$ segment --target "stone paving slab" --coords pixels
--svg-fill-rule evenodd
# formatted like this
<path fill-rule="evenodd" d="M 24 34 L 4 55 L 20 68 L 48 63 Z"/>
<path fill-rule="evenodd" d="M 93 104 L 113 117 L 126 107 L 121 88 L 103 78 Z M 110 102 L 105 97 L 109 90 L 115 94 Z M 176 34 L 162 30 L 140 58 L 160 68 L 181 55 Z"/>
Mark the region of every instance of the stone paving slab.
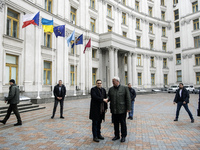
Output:
<path fill-rule="evenodd" d="M 46 108 L 46 109 L 21 114 L 23 122 L 23 126 L 14 127 L 13 124 L 16 123 L 16 119 L 14 115 L 11 116 L 6 125 L 0 125 L 0 149 L 3 150 L 101 150 L 99 149 L 108 150 L 186 150 L 200 150 L 200 117 L 196 117 L 196 112 L 198 100 L 198 95 L 192 94 L 191 95 L 189 107 L 195 118 L 195 123 L 190 123 L 189 117 L 184 108 L 181 109 L 179 121 L 178 122 L 174 122 L 176 107 L 173 103 L 174 94 L 163 93 L 144 95 L 137 95 L 135 106 L 134 120 L 127 120 L 128 134 L 125 144 L 118 141 L 112 141 L 113 135 L 113 126 L 111 123 L 111 115 L 109 110 L 106 116 L 106 121 L 102 123 L 102 135 L 106 138 L 99 143 L 94 143 L 92 140 L 91 125 L 91 120 L 88 119 L 89 113 L 90 99 L 74 100 L 66 100 L 65 102 L 64 113 L 65 119 L 59 119 L 59 106 L 58 106 L 56 115 L 54 119 L 50 119 L 53 107 L 53 103 L 43 104 Z"/>

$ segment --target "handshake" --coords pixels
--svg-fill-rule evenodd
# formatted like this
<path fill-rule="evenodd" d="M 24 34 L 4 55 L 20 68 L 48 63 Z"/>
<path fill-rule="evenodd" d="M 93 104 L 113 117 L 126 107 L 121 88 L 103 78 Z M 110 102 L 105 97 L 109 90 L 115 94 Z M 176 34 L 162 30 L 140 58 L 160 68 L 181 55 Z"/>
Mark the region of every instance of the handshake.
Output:
<path fill-rule="evenodd" d="M 107 99 L 103 99 L 104 102 L 108 103 L 108 97 Z"/>

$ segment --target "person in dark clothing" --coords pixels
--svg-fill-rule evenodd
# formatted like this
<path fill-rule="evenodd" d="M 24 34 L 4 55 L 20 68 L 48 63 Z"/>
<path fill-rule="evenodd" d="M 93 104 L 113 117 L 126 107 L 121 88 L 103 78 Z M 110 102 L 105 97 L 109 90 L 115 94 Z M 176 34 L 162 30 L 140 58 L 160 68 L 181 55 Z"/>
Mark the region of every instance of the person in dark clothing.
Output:
<path fill-rule="evenodd" d="M 101 126 L 102 120 L 105 120 L 105 114 L 107 111 L 107 104 L 108 100 L 106 95 L 106 91 L 103 87 L 102 89 L 102 82 L 99 78 L 96 82 L 96 86 L 91 89 L 91 97 L 90 110 L 89 119 L 93 120 L 92 121 L 92 125 L 93 141 L 98 142 L 99 142 L 99 139 L 103 140 L 104 138 L 101 134 Z"/>
<path fill-rule="evenodd" d="M 179 113 L 182 106 L 184 107 L 190 117 L 191 121 L 191 123 L 194 123 L 194 119 L 193 116 L 188 107 L 189 99 L 189 92 L 184 88 L 183 83 L 180 83 L 179 85 L 179 89 L 177 91 L 175 96 L 174 103 L 175 104 L 177 103 L 176 117 L 174 121 L 178 121 Z"/>
<path fill-rule="evenodd" d="M 54 91 L 52 92 L 54 92 L 55 100 L 54 104 L 53 113 L 51 117 L 51 119 L 53 119 L 55 115 L 56 109 L 59 101 L 60 103 L 60 118 L 63 119 L 64 119 L 63 114 L 63 110 L 64 100 L 66 93 L 66 89 L 64 85 L 62 84 L 62 80 L 59 80 L 59 84 L 58 84 L 54 87 Z"/>
<path fill-rule="evenodd" d="M 120 139 L 119 124 L 121 125 L 121 142 L 125 142 L 125 139 L 127 135 L 127 131 L 126 120 L 127 112 L 130 112 L 131 108 L 131 100 L 129 91 L 128 87 L 121 85 L 120 86 L 120 81 L 119 77 L 115 77 L 112 79 L 113 85 L 114 86 L 110 88 L 108 94 L 109 99 L 110 103 L 110 107 L 114 123 L 114 132 L 115 136 L 112 140 L 114 141 Z"/>
<path fill-rule="evenodd" d="M 197 116 L 200 116 L 200 89 L 199 91 L 199 99 L 197 112 Z"/>
<path fill-rule="evenodd" d="M 135 99 L 136 97 L 136 93 L 134 89 L 132 88 L 130 83 L 129 82 L 128 86 L 130 94 L 131 100 L 131 112 L 129 112 L 129 116 L 128 119 L 133 120 L 134 106 Z"/>
<path fill-rule="evenodd" d="M 13 125 L 15 126 L 22 125 L 22 123 L 20 115 L 18 111 L 18 109 L 17 105 L 19 102 L 19 89 L 17 85 L 16 87 L 15 80 L 13 79 L 11 79 L 10 82 L 9 92 L 8 97 L 5 98 L 5 103 L 8 102 L 6 103 L 11 105 L 8 108 L 7 113 L 4 119 L 2 120 L 0 120 L 1 123 L 6 124 L 6 123 L 10 116 L 12 111 L 13 111 L 16 116 L 17 120 L 17 123 Z"/>

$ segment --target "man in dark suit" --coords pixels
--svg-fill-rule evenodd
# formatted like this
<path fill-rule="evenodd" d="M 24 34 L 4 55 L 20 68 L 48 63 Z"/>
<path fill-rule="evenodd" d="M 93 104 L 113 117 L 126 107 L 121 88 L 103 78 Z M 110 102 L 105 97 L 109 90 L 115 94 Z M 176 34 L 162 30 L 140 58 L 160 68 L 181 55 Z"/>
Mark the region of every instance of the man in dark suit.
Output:
<path fill-rule="evenodd" d="M 176 95 L 174 100 L 174 104 L 178 103 L 177 104 L 177 106 L 176 117 L 174 121 L 178 121 L 179 113 L 182 106 L 184 106 L 185 109 L 190 117 L 191 121 L 191 123 L 194 123 L 194 119 L 193 116 L 188 107 L 189 99 L 189 95 L 188 91 L 184 88 L 183 83 L 180 83 L 179 85 L 179 89 L 177 90 Z"/>
<path fill-rule="evenodd" d="M 11 79 L 10 82 L 9 92 L 8 97 L 5 98 L 5 104 L 6 102 L 11 105 L 8 108 L 7 113 L 4 119 L 2 120 L 0 120 L 1 123 L 6 124 L 6 123 L 10 116 L 12 111 L 13 111 L 16 116 L 18 122 L 15 124 L 13 125 L 16 126 L 22 125 L 22 121 L 19 113 L 18 110 L 17 104 L 19 103 L 19 89 L 17 85 L 16 87 L 15 80 L 13 79 Z"/>
<path fill-rule="evenodd" d="M 63 110 L 64 100 L 66 93 L 66 89 L 64 85 L 62 84 L 62 80 L 59 80 L 59 83 L 54 87 L 54 91 L 52 92 L 54 92 L 55 100 L 54 104 L 53 115 L 52 114 L 51 119 L 53 119 L 55 115 L 56 109 L 59 101 L 60 103 L 60 118 L 63 119 L 64 119 L 63 114 Z"/>
<path fill-rule="evenodd" d="M 129 93 L 130 91 L 131 103 L 131 112 L 129 112 L 129 116 L 128 119 L 133 120 L 134 107 L 135 97 L 136 99 L 136 94 L 135 90 L 131 87 L 131 83 L 128 83 Z"/>
<path fill-rule="evenodd" d="M 93 141 L 98 142 L 99 142 L 99 139 L 103 140 L 104 138 L 101 134 L 101 126 L 102 120 L 105 120 L 105 114 L 107 111 L 107 103 L 108 99 L 106 99 L 106 91 L 103 87 L 102 89 L 102 82 L 99 78 L 96 82 L 96 86 L 91 89 L 91 97 L 90 110 L 89 119 L 93 120 L 92 121 L 92 125 Z"/>

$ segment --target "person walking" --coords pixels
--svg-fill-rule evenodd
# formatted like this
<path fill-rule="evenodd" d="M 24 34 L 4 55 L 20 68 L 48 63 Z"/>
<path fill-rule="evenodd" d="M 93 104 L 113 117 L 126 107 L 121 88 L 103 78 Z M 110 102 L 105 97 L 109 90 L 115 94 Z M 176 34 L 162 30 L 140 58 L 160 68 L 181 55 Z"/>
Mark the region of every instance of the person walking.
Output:
<path fill-rule="evenodd" d="M 130 91 L 131 103 L 131 112 L 130 110 L 128 119 L 133 120 L 134 107 L 135 97 L 136 99 L 136 94 L 135 90 L 131 87 L 131 83 L 128 83 L 129 93 Z"/>
<path fill-rule="evenodd" d="M 64 100 L 66 93 L 66 89 L 64 85 L 62 84 L 62 80 L 59 80 L 59 83 L 54 87 L 54 91 L 53 91 L 55 98 L 54 106 L 53 111 L 53 115 L 52 113 L 51 119 L 53 119 L 55 115 L 56 109 L 59 101 L 60 105 L 60 118 L 63 119 L 64 119 L 63 114 L 63 110 Z"/>
<path fill-rule="evenodd" d="M 113 85 L 114 86 L 109 89 L 108 95 L 110 103 L 110 107 L 114 123 L 114 132 L 115 136 L 112 140 L 114 141 L 120 139 L 119 130 L 119 124 L 121 124 L 121 142 L 125 142 L 125 139 L 127 135 L 127 131 L 126 120 L 127 112 L 130 112 L 131 108 L 131 100 L 129 91 L 128 87 L 124 86 L 120 84 L 120 80 L 119 77 L 114 77 L 112 80 Z"/>
<path fill-rule="evenodd" d="M 17 85 L 15 84 L 15 80 L 13 79 L 11 79 L 10 82 L 9 92 L 8 97 L 5 98 L 5 104 L 7 101 L 7 104 L 10 104 L 8 108 L 7 113 L 4 119 L 2 120 L 0 120 L 1 123 L 6 124 L 6 123 L 10 116 L 12 111 L 13 111 L 17 119 L 17 123 L 13 125 L 16 126 L 22 125 L 22 121 L 19 113 L 18 110 L 17 104 L 19 103 L 19 89 Z"/>
<path fill-rule="evenodd" d="M 107 111 L 107 104 L 108 100 L 106 95 L 106 91 L 102 86 L 102 82 L 99 78 L 96 82 L 96 86 L 92 88 L 91 89 L 91 99 L 90 108 L 89 119 L 93 120 L 92 121 L 92 125 L 93 141 L 98 142 L 99 142 L 99 139 L 102 140 L 105 138 L 101 135 L 101 126 L 102 120 L 105 120 L 105 114 Z"/>
<path fill-rule="evenodd" d="M 178 121 L 179 115 L 180 110 L 182 106 L 184 107 L 190 117 L 191 121 L 191 123 L 194 123 L 194 119 L 193 116 L 188 107 L 189 99 L 189 93 L 184 87 L 183 83 L 180 83 L 179 86 L 179 88 L 176 93 L 174 100 L 174 104 L 178 103 L 177 104 L 176 117 L 174 121 Z"/>

